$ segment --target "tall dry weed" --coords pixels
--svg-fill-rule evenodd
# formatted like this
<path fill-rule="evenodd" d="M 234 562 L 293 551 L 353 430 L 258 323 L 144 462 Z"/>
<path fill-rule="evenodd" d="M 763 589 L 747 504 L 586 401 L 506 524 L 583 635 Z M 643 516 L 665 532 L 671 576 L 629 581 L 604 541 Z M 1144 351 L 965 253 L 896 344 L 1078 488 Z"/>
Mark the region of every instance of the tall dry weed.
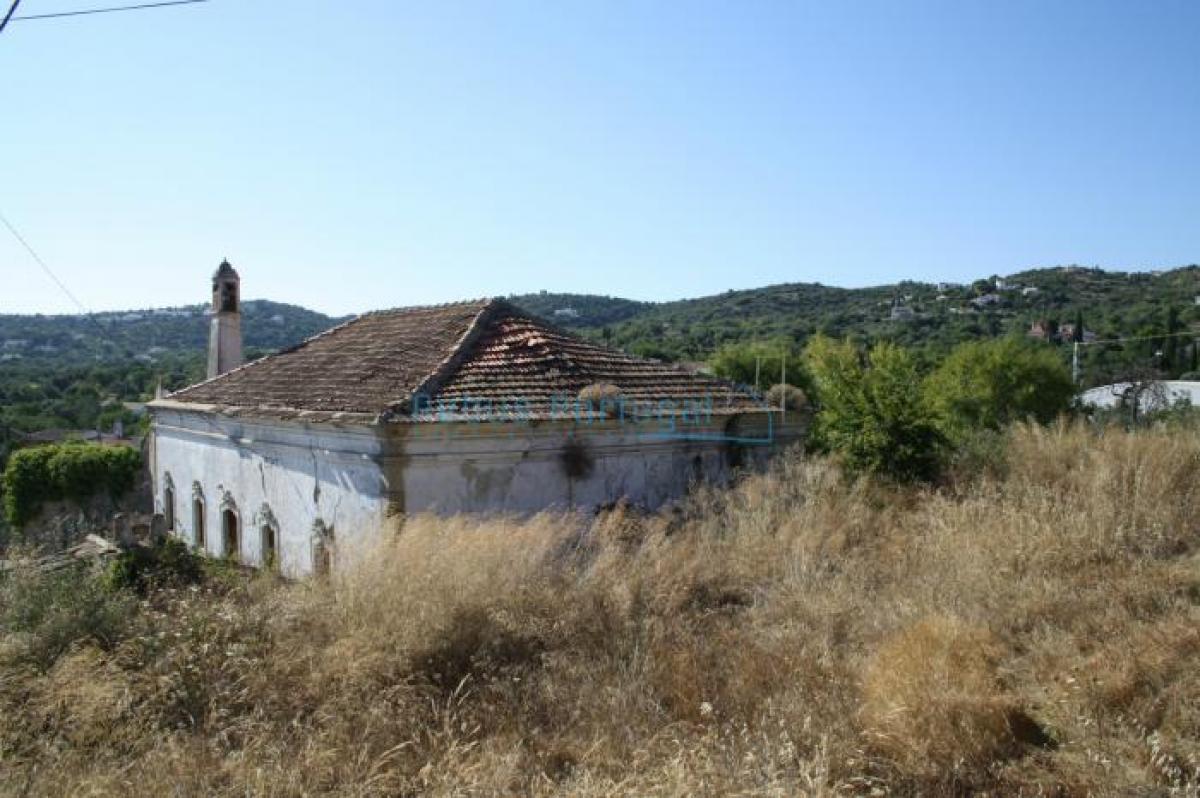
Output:
<path fill-rule="evenodd" d="M 724 795 L 871 793 L 1115 794 L 1148 787 L 1191 789 L 1200 770 L 1200 682 L 1192 665 L 1200 648 L 1200 537 L 1196 519 L 1200 440 L 1189 434 L 1096 432 L 1062 425 L 1016 428 L 1007 435 L 1005 466 L 947 490 L 903 489 L 850 480 L 826 460 L 790 458 L 725 490 L 701 490 L 675 509 L 649 515 L 624 505 L 593 519 L 576 516 L 413 518 L 359 567 L 328 582 L 282 583 L 267 577 L 154 592 L 129 621 L 127 635 L 102 649 L 80 642 L 43 668 L 0 667 L 0 791 L 19 794 Z"/>

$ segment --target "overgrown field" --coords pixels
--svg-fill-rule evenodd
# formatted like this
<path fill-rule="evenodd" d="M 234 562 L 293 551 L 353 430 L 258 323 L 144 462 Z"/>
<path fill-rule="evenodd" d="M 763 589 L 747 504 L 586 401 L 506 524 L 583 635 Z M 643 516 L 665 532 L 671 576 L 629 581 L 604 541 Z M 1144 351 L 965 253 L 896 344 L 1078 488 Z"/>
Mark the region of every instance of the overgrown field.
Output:
<path fill-rule="evenodd" d="M 325 583 L 291 584 L 212 573 L 198 584 L 148 588 L 144 596 L 84 579 L 56 586 L 21 574 L 10 577 L 0 596 L 0 789 L 15 795 L 551 794 L 567 795 L 1022 794 L 1125 794 L 1144 785 L 1195 793 L 1200 766 L 1200 436 L 1177 432 L 1097 432 L 1061 426 L 1018 428 L 1008 436 L 1003 466 L 936 490 L 849 481 L 831 461 L 795 458 L 726 492 L 697 495 L 678 511 L 648 517 L 620 509 L 595 520 L 581 539 L 578 520 L 415 519 L 366 566 Z"/>

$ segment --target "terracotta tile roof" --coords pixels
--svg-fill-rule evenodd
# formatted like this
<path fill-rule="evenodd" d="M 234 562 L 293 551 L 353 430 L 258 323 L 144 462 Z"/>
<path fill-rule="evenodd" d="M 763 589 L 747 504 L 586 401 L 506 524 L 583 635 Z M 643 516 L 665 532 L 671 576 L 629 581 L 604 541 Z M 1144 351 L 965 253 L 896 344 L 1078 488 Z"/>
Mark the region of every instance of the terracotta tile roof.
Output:
<path fill-rule="evenodd" d="M 761 407 L 749 394 L 727 382 L 653 360 L 640 358 L 587 342 L 499 300 L 481 300 L 431 307 L 407 308 L 367 314 L 305 341 L 299 345 L 169 395 L 167 403 L 207 404 L 226 412 L 283 417 L 416 420 L 487 414 L 500 418 L 509 409 L 518 415 L 542 416 L 577 412 L 579 391 L 596 384 L 615 386 L 626 405 L 707 403 L 713 412 L 744 411 Z"/>
<path fill-rule="evenodd" d="M 581 391 L 591 385 L 614 385 L 625 405 L 690 406 L 711 400 L 714 410 L 757 407 L 746 393 L 725 381 L 688 371 L 668 363 L 636 357 L 583 340 L 509 307 L 491 319 L 466 356 L 444 383 L 431 392 L 431 410 L 453 408 L 455 401 L 469 410 L 472 405 L 483 405 L 483 412 L 496 412 L 507 404 L 536 415 L 574 411 Z"/>

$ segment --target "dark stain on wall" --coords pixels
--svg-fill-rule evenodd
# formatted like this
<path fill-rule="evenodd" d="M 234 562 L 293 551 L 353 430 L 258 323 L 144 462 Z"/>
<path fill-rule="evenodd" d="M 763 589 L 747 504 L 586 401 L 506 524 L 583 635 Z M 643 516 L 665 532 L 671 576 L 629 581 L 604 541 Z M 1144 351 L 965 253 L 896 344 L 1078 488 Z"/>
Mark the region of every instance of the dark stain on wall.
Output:
<path fill-rule="evenodd" d="M 409 459 L 406 454 L 406 439 L 408 431 L 406 425 L 394 424 L 380 426 L 381 448 L 382 454 L 376 459 L 382 473 L 381 494 L 387 497 L 386 517 L 402 516 L 406 511 L 406 498 L 404 488 L 404 475 Z"/>
<path fill-rule="evenodd" d="M 560 460 L 565 473 L 570 479 L 576 479 L 588 476 L 594 468 L 594 460 L 591 454 L 583 442 L 576 438 L 572 437 L 565 443 L 560 454 Z"/>

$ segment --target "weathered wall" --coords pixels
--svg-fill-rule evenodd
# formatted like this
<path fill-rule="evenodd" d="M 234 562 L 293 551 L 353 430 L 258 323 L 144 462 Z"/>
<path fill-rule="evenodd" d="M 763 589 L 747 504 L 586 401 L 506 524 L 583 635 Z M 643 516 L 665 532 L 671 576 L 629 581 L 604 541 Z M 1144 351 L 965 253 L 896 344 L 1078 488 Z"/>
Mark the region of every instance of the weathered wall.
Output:
<path fill-rule="evenodd" d="M 403 514 L 475 512 L 531 513 L 546 509 L 592 509 L 623 498 L 652 509 L 681 496 L 696 482 L 724 484 L 738 468 L 760 466 L 771 451 L 803 434 L 803 426 L 775 424 L 769 432 L 765 416 L 732 422 L 720 417 L 675 435 L 611 421 L 577 422 L 391 424 L 372 426 L 247 421 L 216 414 L 155 408 L 152 454 L 156 511 L 165 513 L 167 475 L 174 487 L 174 531 L 193 545 L 197 535 L 191 509 L 195 487 L 202 497 L 206 552 L 223 557 L 222 510 L 232 506 L 240 520 L 240 559 L 247 564 L 262 565 L 262 525 L 275 527 L 281 571 L 294 577 L 314 571 L 314 548 L 325 528 L 332 528 L 338 567 L 344 567 L 375 543 Z M 774 446 L 733 443 L 730 435 L 749 441 L 772 438 Z"/>
<path fill-rule="evenodd" d="M 211 556 L 224 556 L 221 517 L 223 506 L 233 506 L 240 521 L 240 559 L 247 564 L 262 565 L 262 526 L 275 525 L 279 565 L 283 574 L 299 576 L 313 571 L 314 545 L 321 533 L 319 523 L 332 530 L 339 558 L 352 558 L 358 545 L 383 530 L 386 501 L 378 464 L 379 440 L 372 429 L 360 426 L 310 425 L 298 422 L 255 423 L 219 415 L 155 409 L 154 418 L 153 470 L 155 487 L 155 510 L 164 513 L 165 488 L 168 473 L 175 488 L 174 529 L 185 541 L 196 542 L 192 508 L 194 485 L 202 493 L 206 534 L 205 549 Z"/>
<path fill-rule="evenodd" d="M 527 513 L 549 508 L 593 508 L 624 498 L 651 509 L 682 496 L 693 482 L 725 484 L 738 466 L 751 467 L 762 463 L 772 447 L 730 443 L 726 420 L 718 419 L 673 435 L 611 421 L 584 423 L 556 421 L 515 424 L 466 423 L 398 424 L 389 428 L 389 446 L 383 463 L 395 504 L 407 513 L 432 512 L 443 514 L 484 511 Z M 777 441 L 794 440 L 799 431 L 794 425 L 775 431 Z M 752 432 L 763 436 L 766 428 L 755 428 Z"/>

